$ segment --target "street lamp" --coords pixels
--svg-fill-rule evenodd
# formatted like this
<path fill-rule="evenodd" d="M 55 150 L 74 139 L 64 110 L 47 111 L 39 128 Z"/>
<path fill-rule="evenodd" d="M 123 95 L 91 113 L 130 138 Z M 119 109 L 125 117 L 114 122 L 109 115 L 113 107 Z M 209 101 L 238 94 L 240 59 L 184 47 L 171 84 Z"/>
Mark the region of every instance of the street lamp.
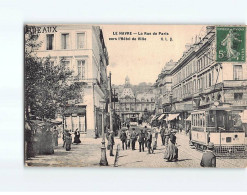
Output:
<path fill-rule="evenodd" d="M 105 139 L 104 125 L 102 128 L 102 142 L 101 142 L 102 144 L 101 149 L 101 153 L 100 166 L 108 166 L 108 163 L 106 155 Z M 102 114 L 104 115 L 104 110 L 106 103 L 107 102 L 101 101 L 102 107 Z M 104 116 L 103 118 L 104 121 Z"/>

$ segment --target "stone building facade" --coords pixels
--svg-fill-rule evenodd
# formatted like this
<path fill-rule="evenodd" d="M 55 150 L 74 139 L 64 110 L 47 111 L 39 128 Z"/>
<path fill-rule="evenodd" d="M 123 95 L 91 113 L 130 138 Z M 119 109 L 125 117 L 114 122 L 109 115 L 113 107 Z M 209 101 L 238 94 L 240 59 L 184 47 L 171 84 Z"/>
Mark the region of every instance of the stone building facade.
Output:
<path fill-rule="evenodd" d="M 73 71 L 73 75 L 70 82 L 79 82 L 83 83 L 83 89 L 81 92 L 81 98 L 77 100 L 73 100 L 69 101 L 70 107 L 64 116 L 64 128 L 74 131 L 77 127 L 82 132 L 91 137 L 100 136 L 105 125 L 105 107 L 104 102 L 106 102 L 108 86 L 107 68 L 109 61 L 107 49 L 104 40 L 103 33 L 99 26 L 87 25 L 82 25 L 78 24 L 74 25 L 70 24 L 66 25 L 35 25 L 36 31 L 40 30 L 39 39 L 42 43 L 41 47 L 37 50 L 37 57 L 46 57 L 50 56 L 51 62 L 55 64 L 60 62 L 62 58 L 69 69 Z M 45 29 L 56 29 L 52 31 L 44 30 Z"/>
<path fill-rule="evenodd" d="M 128 77 L 128 75 L 125 80 L 125 84 L 123 89 L 122 91 L 118 91 L 119 95 L 118 98 L 118 102 L 115 103 L 115 110 L 118 115 L 119 115 L 122 123 L 129 119 L 131 117 L 136 117 L 140 120 L 143 119 L 144 115 L 150 113 L 154 112 L 155 108 L 155 96 L 152 92 L 140 93 L 135 94 L 132 89 L 130 83 L 130 81 Z"/>
<path fill-rule="evenodd" d="M 204 36 L 196 38 L 194 43 L 186 45 L 186 50 L 183 55 L 169 72 L 169 74 L 165 75 L 163 79 L 156 83 L 156 90 L 161 90 L 161 82 L 170 76 L 172 77 L 171 96 L 169 104 L 172 106 L 170 113 L 179 113 L 180 115 L 181 124 L 184 126 L 185 122 L 184 120 L 188 117 L 191 111 L 195 109 L 200 109 L 207 108 L 216 102 L 223 104 L 227 104 L 236 109 L 242 110 L 247 108 L 247 73 L 247 63 L 240 63 L 228 62 L 220 63 L 216 61 L 216 31 L 214 26 L 207 26 L 206 31 Z M 166 96 L 171 92 L 165 92 Z M 162 107 L 165 107 L 166 103 L 164 103 Z"/>

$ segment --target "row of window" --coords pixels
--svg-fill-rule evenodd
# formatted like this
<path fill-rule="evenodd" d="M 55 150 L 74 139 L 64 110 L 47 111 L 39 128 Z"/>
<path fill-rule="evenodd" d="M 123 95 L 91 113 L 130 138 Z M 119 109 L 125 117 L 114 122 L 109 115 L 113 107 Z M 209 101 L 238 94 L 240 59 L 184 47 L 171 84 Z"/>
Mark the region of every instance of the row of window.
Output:
<path fill-rule="evenodd" d="M 181 87 L 179 87 L 173 90 L 173 97 L 177 98 L 178 97 L 183 97 L 187 95 L 191 95 L 192 93 L 197 92 L 200 90 L 203 90 L 208 88 L 215 84 L 214 71 L 212 70 L 199 77 L 197 80 L 193 80 L 193 87 L 192 85 L 192 81 L 189 82 L 185 84 Z M 234 65 L 233 68 L 233 80 L 242 80 L 243 78 L 243 74 L 242 65 Z"/>
<path fill-rule="evenodd" d="M 121 99 L 121 101 L 122 103 L 127 102 L 140 102 L 140 100 L 134 98 L 128 99 L 129 98 L 125 99 Z M 153 98 L 149 99 L 141 98 L 141 102 L 153 102 L 156 100 Z"/>
<path fill-rule="evenodd" d="M 71 40 L 71 38 L 69 33 L 62 33 L 60 39 L 61 37 L 61 48 L 59 49 L 71 49 L 71 44 L 70 46 Z M 77 49 L 81 49 L 85 48 L 85 33 L 77 33 L 76 36 L 76 45 Z M 55 46 L 54 39 L 54 34 L 47 34 L 46 37 L 46 50 L 53 50 L 55 49 L 54 44 Z"/>
<path fill-rule="evenodd" d="M 181 69 L 181 70 L 177 72 L 174 76 L 173 81 L 173 85 L 175 85 L 179 83 L 181 81 L 188 77 L 194 73 L 199 72 L 208 66 L 213 62 L 213 50 L 210 50 L 207 52 L 201 57 L 197 60 L 195 59 L 193 60 L 182 68 Z"/>
<path fill-rule="evenodd" d="M 209 51 L 203 55 L 197 62 L 197 66 L 195 72 L 199 72 L 211 64 L 213 61 L 214 55 L 213 57 L 213 52 Z"/>
<path fill-rule="evenodd" d="M 86 64 L 85 60 L 77 60 L 76 63 L 76 67 L 72 68 L 71 69 L 71 61 L 67 60 L 64 60 L 63 62 L 65 66 L 66 67 L 71 70 L 72 69 L 74 78 L 77 79 L 85 79 L 85 64 Z M 55 65 L 53 64 L 55 64 L 54 61 L 51 61 L 51 64 Z"/>
<path fill-rule="evenodd" d="M 200 127 L 204 127 L 205 125 L 205 114 L 204 113 L 200 113 L 198 114 L 193 114 L 192 117 L 192 126 Z"/>
<path fill-rule="evenodd" d="M 126 104 L 119 104 L 121 105 L 117 104 L 116 103 L 116 107 L 119 108 L 119 107 L 122 108 L 126 108 L 130 107 L 135 108 L 135 107 L 139 108 L 144 107 L 154 107 L 155 104 L 151 103 L 153 104 L 138 104 L 134 105 L 136 104 L 130 104 L 132 105 L 128 104 L 124 105 Z"/>
<path fill-rule="evenodd" d="M 151 107 L 143 107 L 138 109 L 137 107 L 137 109 L 133 108 L 127 108 L 129 107 L 124 108 L 126 107 L 121 108 L 121 111 L 144 111 L 146 109 L 150 111 L 152 111 L 156 108 L 153 106 Z M 120 110 L 117 106 L 116 111 L 120 111 Z"/>

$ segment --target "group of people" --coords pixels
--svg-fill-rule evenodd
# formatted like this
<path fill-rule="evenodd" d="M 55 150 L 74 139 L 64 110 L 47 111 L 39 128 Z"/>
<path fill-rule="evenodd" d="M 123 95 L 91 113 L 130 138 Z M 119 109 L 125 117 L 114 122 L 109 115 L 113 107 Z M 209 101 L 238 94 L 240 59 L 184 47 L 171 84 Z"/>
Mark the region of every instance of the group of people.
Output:
<path fill-rule="evenodd" d="M 165 152 L 164 159 L 167 159 L 168 162 L 175 161 L 179 160 L 178 159 L 178 149 L 176 145 L 176 133 L 177 131 L 172 129 L 170 126 L 166 125 L 161 127 L 160 132 L 162 145 L 166 146 L 165 147 Z"/>
<path fill-rule="evenodd" d="M 160 133 L 162 145 L 165 146 L 164 157 L 168 162 L 174 162 L 178 161 L 178 149 L 176 141 L 178 140 L 176 136 L 177 130 L 172 129 L 169 125 L 160 126 L 160 131 L 158 127 L 151 128 L 147 128 L 147 126 L 141 128 L 138 133 L 135 128 L 130 129 L 125 127 L 121 130 L 119 137 L 122 143 L 122 149 L 125 150 L 130 149 L 135 150 L 135 146 L 137 141 L 139 144 L 139 152 L 144 152 L 145 148 L 147 148 L 149 154 L 153 153 L 157 146 L 158 133 L 159 135 Z M 211 142 L 208 145 L 208 150 L 205 151 L 202 157 L 200 165 L 203 167 L 216 167 L 216 158 L 213 152 L 214 146 Z M 115 144 L 112 132 L 108 138 L 108 142 L 110 150 L 110 155 L 113 156 L 113 145 Z"/>
<path fill-rule="evenodd" d="M 66 151 L 70 151 L 71 149 L 72 139 L 71 132 L 70 134 L 69 130 L 65 130 L 63 134 L 63 147 L 65 147 Z M 76 144 L 80 144 L 81 142 L 80 137 L 80 133 L 78 129 L 76 129 L 74 133 L 74 142 L 72 143 Z"/>
<path fill-rule="evenodd" d="M 134 128 L 131 129 L 131 130 L 127 127 L 122 128 L 121 132 L 120 133 L 120 139 L 122 143 L 122 147 L 123 151 L 125 148 L 126 150 L 132 148 L 130 149 L 135 150 L 136 144 L 137 141 L 139 144 L 139 152 L 144 152 L 144 148 L 147 148 L 149 154 L 154 153 L 155 148 L 156 150 L 157 144 L 158 132 L 156 128 L 151 129 L 146 126 L 144 128 L 139 130 L 139 132 Z"/>

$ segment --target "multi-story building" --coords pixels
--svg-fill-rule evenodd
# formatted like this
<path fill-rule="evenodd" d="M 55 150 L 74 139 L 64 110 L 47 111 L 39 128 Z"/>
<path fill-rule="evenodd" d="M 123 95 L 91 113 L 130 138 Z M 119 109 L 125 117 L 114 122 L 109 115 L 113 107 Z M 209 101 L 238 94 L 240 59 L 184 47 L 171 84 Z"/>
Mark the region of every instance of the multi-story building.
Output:
<path fill-rule="evenodd" d="M 108 87 L 107 68 L 109 62 L 107 49 L 104 40 L 103 33 L 99 26 L 85 25 L 75 24 L 77 25 L 61 25 L 35 25 L 34 31 L 39 34 L 39 39 L 42 43 L 37 52 L 37 57 L 45 57 L 49 56 L 52 63 L 57 64 L 62 59 L 69 69 L 73 71 L 73 75 L 70 82 L 82 82 L 84 87 L 81 92 L 81 99 L 74 101 L 69 101 L 70 105 L 64 114 L 64 128 L 73 131 L 78 128 L 82 132 L 90 136 L 96 136 L 100 135 L 105 125 L 105 105 Z"/>
<path fill-rule="evenodd" d="M 172 84 L 172 76 L 171 71 L 174 67 L 176 63 L 177 62 L 173 62 L 173 60 L 170 60 L 170 61 L 166 63 L 160 74 L 157 79 L 155 85 L 156 91 L 155 89 L 156 99 L 156 114 L 160 114 L 166 112 L 170 112 L 171 110 L 171 104 L 170 102 L 172 94 L 171 88 Z"/>
<path fill-rule="evenodd" d="M 192 110 L 197 109 L 206 108 L 217 102 L 221 104 L 227 104 L 236 109 L 247 109 L 247 75 L 243 73 L 247 71 L 247 63 L 238 63 L 228 62 L 220 63 L 216 61 L 216 34 L 214 26 L 207 26 L 205 36 L 197 38 L 194 43 L 186 45 L 186 50 L 170 72 L 172 76 L 172 87 L 171 85 L 172 96 L 170 103 L 172 106 L 171 113 L 179 113 L 179 118 L 182 125 L 185 126 L 185 120 L 189 115 Z"/>
<path fill-rule="evenodd" d="M 125 84 L 123 90 L 119 92 L 118 102 L 115 103 L 115 110 L 118 115 L 119 115 L 122 122 L 126 122 L 127 119 L 131 117 L 138 117 L 136 118 L 141 119 L 143 118 L 145 114 L 149 113 L 154 112 L 155 108 L 155 96 L 154 94 L 150 92 L 134 94 L 134 93 L 131 87 L 129 77 L 128 79 L 128 75 L 125 80 Z"/>

